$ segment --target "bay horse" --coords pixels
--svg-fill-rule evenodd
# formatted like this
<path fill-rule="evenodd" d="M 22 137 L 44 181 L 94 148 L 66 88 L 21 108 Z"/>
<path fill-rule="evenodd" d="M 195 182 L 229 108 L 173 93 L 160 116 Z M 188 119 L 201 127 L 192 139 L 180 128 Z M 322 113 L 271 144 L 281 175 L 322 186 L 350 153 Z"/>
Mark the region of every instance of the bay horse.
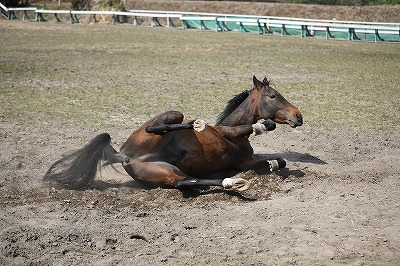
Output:
<path fill-rule="evenodd" d="M 272 171 L 286 166 L 286 162 L 280 158 L 272 160 L 257 160 L 252 157 L 253 153 L 249 140 L 251 134 L 257 135 L 275 129 L 276 123 L 287 124 L 294 128 L 302 125 L 303 121 L 300 111 L 286 100 L 277 90 L 271 87 L 267 78 L 261 82 L 254 75 L 253 79 L 254 89 L 245 91 L 231 99 L 223 112 L 219 115 L 215 126 L 208 125 L 202 120 L 187 121 L 181 112 L 171 111 L 160 114 L 145 123 L 130 135 L 118 152 L 111 145 L 111 138 L 109 134 L 105 133 L 98 135 L 83 148 L 55 162 L 44 175 L 44 181 L 51 181 L 64 188 L 71 189 L 85 189 L 94 181 L 100 161 L 104 161 L 106 166 L 121 162 L 126 172 L 135 180 L 151 185 L 170 188 L 177 188 L 189 186 L 217 186 L 245 191 L 249 186 L 249 181 L 239 178 L 222 178 L 218 179 L 206 178 L 207 175 L 226 169 L 241 171 L 254 170 L 263 168 Z M 257 123 L 261 119 L 265 119 L 263 123 Z"/>

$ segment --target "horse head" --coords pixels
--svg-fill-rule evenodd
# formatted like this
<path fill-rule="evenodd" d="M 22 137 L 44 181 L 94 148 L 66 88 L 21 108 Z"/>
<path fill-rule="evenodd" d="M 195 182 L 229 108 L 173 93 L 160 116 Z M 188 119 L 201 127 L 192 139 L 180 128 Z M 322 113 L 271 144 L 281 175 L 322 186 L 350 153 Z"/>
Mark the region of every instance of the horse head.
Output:
<path fill-rule="evenodd" d="M 303 119 L 301 114 L 299 110 L 294 106 L 287 101 L 277 90 L 270 86 L 270 83 L 266 77 L 264 79 L 261 83 L 255 76 L 253 76 L 254 89 L 250 96 L 251 96 L 254 103 L 258 102 L 257 108 L 254 115 L 259 119 L 270 119 L 276 122 L 276 123 L 287 124 L 294 128 L 303 124 Z"/>

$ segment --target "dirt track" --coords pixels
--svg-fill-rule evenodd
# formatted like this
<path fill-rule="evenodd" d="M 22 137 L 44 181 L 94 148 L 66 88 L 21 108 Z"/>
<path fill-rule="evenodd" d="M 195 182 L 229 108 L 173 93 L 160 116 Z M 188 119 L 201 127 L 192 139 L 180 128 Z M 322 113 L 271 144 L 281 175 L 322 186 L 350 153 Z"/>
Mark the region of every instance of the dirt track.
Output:
<path fill-rule="evenodd" d="M 61 265 L 93 264 L 98 265 L 147 265 L 151 264 L 162 265 L 212 264 L 217 265 L 317 265 L 349 264 L 354 265 L 395 265 L 400 262 L 399 215 L 399 137 L 395 135 L 348 135 L 344 133 L 317 132 L 307 126 L 294 130 L 282 126 L 265 136 L 256 137 L 252 140 L 257 154 L 278 154 L 288 159 L 288 168 L 272 175 L 258 175 L 250 171 L 239 175 L 253 181 L 253 187 L 246 192 L 240 193 L 212 188 L 182 193 L 177 190 L 143 189 L 124 174 L 119 174 L 112 171 L 104 172 L 101 181 L 96 182 L 94 189 L 83 191 L 56 190 L 41 187 L 40 178 L 51 160 L 56 158 L 52 145 L 57 142 L 59 147 L 68 148 L 69 144 L 60 142 L 50 129 L 43 127 L 32 134 L 25 129 L 9 125 L 3 134 L 3 151 L 1 157 L 3 179 L 1 185 L 1 220 L 2 225 L 0 259 L 3 265 Z M 28 151 L 32 156 L 28 161 L 23 151 Z M 93 137 L 83 135 L 76 142 Z M 71 133 L 72 129 L 66 128 L 65 134 Z"/>

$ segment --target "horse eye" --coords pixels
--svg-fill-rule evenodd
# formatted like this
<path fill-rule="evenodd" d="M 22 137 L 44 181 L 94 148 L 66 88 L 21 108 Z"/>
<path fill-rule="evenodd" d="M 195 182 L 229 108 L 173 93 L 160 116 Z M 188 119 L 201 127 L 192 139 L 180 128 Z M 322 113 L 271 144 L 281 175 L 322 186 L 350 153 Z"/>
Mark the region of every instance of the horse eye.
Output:
<path fill-rule="evenodd" d="M 276 95 L 272 94 L 268 96 L 272 99 L 276 97 L 274 96 Z"/>

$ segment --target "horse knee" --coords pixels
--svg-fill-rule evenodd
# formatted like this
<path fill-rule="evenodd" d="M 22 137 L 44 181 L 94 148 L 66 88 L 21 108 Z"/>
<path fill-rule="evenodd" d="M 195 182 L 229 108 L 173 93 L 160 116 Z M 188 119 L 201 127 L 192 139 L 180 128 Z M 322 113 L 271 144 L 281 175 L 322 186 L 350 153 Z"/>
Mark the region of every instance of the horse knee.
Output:
<path fill-rule="evenodd" d="M 183 180 L 188 177 L 183 173 L 176 167 L 172 165 L 165 162 L 144 162 L 136 159 L 131 161 L 129 165 L 124 166 L 128 174 L 134 179 L 144 183 L 165 187 L 173 188 L 178 181 Z"/>
<path fill-rule="evenodd" d="M 182 113 L 178 111 L 169 111 L 162 114 L 159 120 L 159 123 L 170 124 L 179 124 L 183 122 L 184 117 L 183 113 Z"/>

